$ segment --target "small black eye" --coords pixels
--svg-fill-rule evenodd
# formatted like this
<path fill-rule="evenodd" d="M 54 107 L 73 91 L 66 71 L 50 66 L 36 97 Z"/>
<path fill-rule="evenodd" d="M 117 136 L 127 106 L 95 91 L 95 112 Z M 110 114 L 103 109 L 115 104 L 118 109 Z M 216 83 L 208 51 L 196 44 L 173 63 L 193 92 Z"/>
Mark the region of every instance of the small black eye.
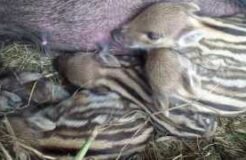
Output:
<path fill-rule="evenodd" d="M 146 33 L 148 38 L 151 40 L 157 40 L 161 38 L 163 36 L 159 33 L 152 32 L 148 32 Z"/>

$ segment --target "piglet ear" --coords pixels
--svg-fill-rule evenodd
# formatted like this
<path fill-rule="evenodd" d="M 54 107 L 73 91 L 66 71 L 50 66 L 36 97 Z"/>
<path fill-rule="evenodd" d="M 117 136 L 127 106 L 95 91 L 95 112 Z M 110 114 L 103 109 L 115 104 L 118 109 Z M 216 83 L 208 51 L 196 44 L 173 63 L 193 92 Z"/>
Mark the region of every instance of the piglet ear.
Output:
<path fill-rule="evenodd" d="M 200 7 L 196 4 L 193 2 L 189 2 L 191 3 L 184 3 L 183 7 L 184 6 L 186 11 L 188 12 L 186 13 L 190 13 L 188 14 L 200 11 Z"/>
<path fill-rule="evenodd" d="M 204 38 L 204 32 L 202 30 L 197 29 L 193 30 L 187 32 L 181 35 L 183 36 L 179 37 L 178 42 L 178 46 L 181 47 L 187 47 L 192 46 L 196 44 L 202 39 Z"/>
<path fill-rule="evenodd" d="M 30 118 L 29 117 L 28 121 L 32 126 L 33 128 L 34 126 L 37 130 L 44 131 L 51 131 L 55 129 L 56 127 L 56 126 L 55 122 L 52 121 L 48 119 L 38 116 L 34 117 L 34 116 Z"/>

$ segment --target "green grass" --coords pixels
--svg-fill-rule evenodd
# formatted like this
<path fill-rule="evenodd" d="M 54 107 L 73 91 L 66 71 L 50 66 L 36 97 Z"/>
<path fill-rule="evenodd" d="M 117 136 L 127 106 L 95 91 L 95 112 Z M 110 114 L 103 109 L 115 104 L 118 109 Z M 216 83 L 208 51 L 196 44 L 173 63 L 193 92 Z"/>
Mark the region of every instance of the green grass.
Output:
<path fill-rule="evenodd" d="M 157 140 L 150 142 L 147 146 L 145 151 L 141 155 L 142 159 L 151 160 L 246 160 L 246 115 L 235 118 L 229 119 L 222 119 L 218 129 L 214 137 L 208 140 L 179 140 L 171 138 L 161 138 Z M 49 74 L 55 71 L 52 69 L 52 59 L 40 55 L 39 51 L 29 45 L 25 45 L 16 43 L 15 44 L 9 45 L 1 49 L 0 50 L 1 67 L 0 71 L 8 70 L 21 71 L 26 71 L 39 72 L 45 74 Z M 2 157 L 5 157 L 2 151 L 0 149 L 0 160 L 7 160 Z M 1 139 L 0 142 L 4 142 L 4 139 Z M 7 145 L 6 149 L 11 148 Z M 13 156 L 13 160 L 17 157 Z M 10 153 L 14 153 L 11 150 Z M 83 148 L 80 150 L 84 151 Z"/>

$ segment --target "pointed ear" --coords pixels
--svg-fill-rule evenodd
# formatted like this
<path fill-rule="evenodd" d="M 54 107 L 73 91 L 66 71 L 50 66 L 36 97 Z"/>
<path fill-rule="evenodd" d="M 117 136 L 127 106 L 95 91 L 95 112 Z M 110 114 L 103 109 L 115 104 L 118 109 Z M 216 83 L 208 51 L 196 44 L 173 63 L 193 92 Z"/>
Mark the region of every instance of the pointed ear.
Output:
<path fill-rule="evenodd" d="M 197 43 L 202 39 L 204 38 L 204 32 L 202 30 L 196 29 L 194 30 L 188 31 L 187 33 L 181 34 L 183 35 L 179 37 L 178 42 L 178 46 L 181 47 L 186 47 L 191 46 Z"/>
<path fill-rule="evenodd" d="M 184 3 L 183 5 L 187 13 L 191 14 L 192 13 L 200 11 L 200 7 L 196 4 L 194 2 L 190 2 L 188 3 Z"/>
<path fill-rule="evenodd" d="M 41 131 L 51 131 L 55 129 L 56 127 L 56 126 L 55 122 L 52 122 L 51 120 L 43 118 L 39 116 L 35 117 L 32 117 L 28 119 L 28 121 L 32 126 Z"/>

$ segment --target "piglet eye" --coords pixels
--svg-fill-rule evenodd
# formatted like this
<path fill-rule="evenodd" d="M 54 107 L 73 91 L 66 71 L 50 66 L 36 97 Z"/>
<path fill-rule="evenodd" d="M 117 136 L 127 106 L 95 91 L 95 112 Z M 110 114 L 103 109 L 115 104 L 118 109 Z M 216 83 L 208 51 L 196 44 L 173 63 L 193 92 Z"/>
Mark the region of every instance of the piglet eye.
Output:
<path fill-rule="evenodd" d="M 152 40 L 157 40 L 161 38 L 163 36 L 159 33 L 151 32 L 147 32 L 146 34 L 149 39 Z"/>

